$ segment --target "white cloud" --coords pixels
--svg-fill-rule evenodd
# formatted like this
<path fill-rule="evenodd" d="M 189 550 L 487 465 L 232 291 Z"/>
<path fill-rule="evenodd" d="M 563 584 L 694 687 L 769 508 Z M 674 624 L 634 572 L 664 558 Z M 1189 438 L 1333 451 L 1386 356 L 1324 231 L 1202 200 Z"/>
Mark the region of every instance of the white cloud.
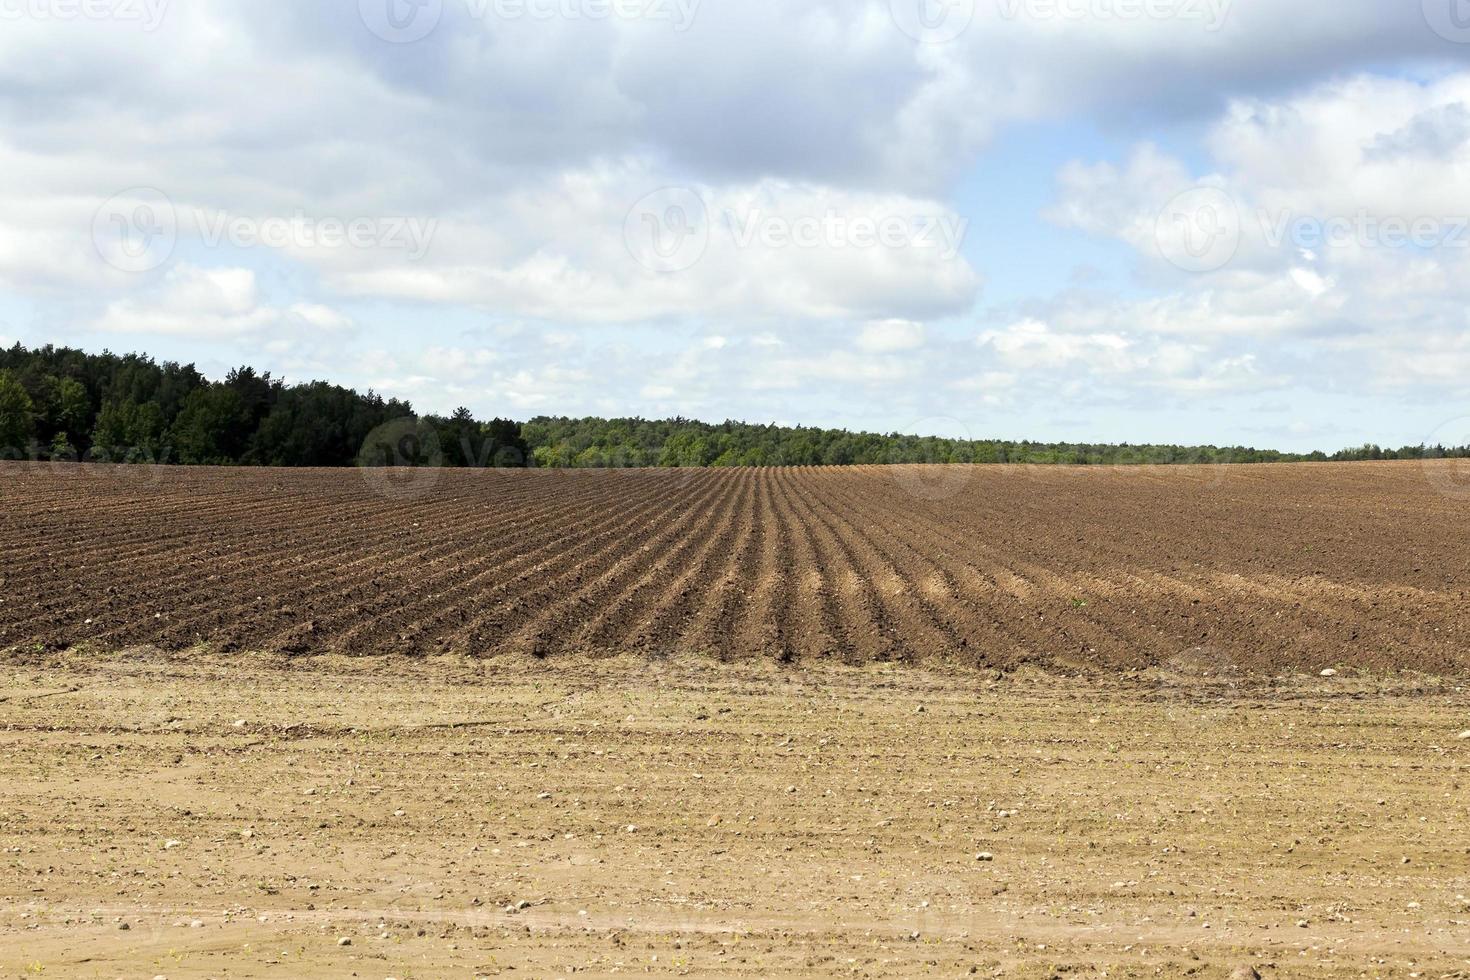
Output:
<path fill-rule="evenodd" d="M 328 332 L 343 332 L 352 329 L 354 321 L 340 312 L 322 304 L 301 302 L 290 305 L 289 313 L 303 322 L 316 329 Z"/>
<path fill-rule="evenodd" d="M 1108 332 L 1068 332 L 1043 321 L 1026 319 L 997 330 L 982 331 L 976 341 L 991 354 L 1005 370 L 989 372 L 976 379 L 961 379 L 960 386 L 972 390 L 989 390 L 1002 378 L 1014 379 L 1007 387 L 1025 386 L 1036 391 L 1064 390 L 1074 399 L 1091 383 L 1135 394 L 1161 390 L 1176 394 L 1237 392 L 1279 386 L 1286 379 L 1261 370 L 1253 353 L 1230 354 L 1223 345 L 1182 341 L 1157 334 L 1128 335 Z"/>
<path fill-rule="evenodd" d="M 979 397 L 982 404 L 991 407 L 1009 406 L 1014 400 L 1015 390 L 1022 382 L 1021 375 L 1013 372 L 1001 371 L 987 371 L 976 375 L 960 378 L 949 383 L 947 387 L 951 390 Z"/>
<path fill-rule="evenodd" d="M 925 329 L 923 324 L 907 320 L 890 319 L 868 323 L 860 332 L 856 344 L 861 350 L 871 353 L 888 353 L 913 350 L 923 346 L 925 339 Z"/>
<path fill-rule="evenodd" d="M 758 374 L 749 380 L 756 388 L 796 388 L 812 382 L 836 382 L 844 385 L 881 386 L 910 382 L 920 376 L 919 362 L 877 355 L 861 355 L 843 351 L 833 351 L 829 353 L 802 357 L 781 357 L 764 364 Z"/>
<path fill-rule="evenodd" d="M 1054 332 L 1045 322 L 1029 319 L 1020 321 L 1000 330 L 985 331 L 979 338 L 980 345 L 992 348 L 1003 362 L 1019 367 L 1053 370 L 1079 360 L 1086 360 L 1090 369 L 1121 370 L 1131 364 L 1131 340 L 1116 334 L 1066 334 Z"/>
<path fill-rule="evenodd" d="M 679 197 L 694 230 L 685 239 L 683 227 L 663 226 L 666 216 L 662 203 L 641 212 L 640 203 L 665 180 L 644 162 L 632 161 L 562 176 L 494 202 L 480 213 L 440 223 L 431 252 L 419 263 L 379 250 L 335 252 L 322 270 L 328 284 L 346 293 L 471 306 L 546 319 L 592 322 L 626 322 L 657 318 L 718 315 L 743 321 L 773 316 L 808 318 L 856 318 L 912 312 L 950 316 L 967 311 L 978 294 L 981 279 L 967 261 L 945 249 L 946 236 L 960 235 L 961 219 L 943 203 L 901 195 L 858 192 L 767 179 L 754 184 L 693 187 Z M 666 235 L 670 242 L 688 241 L 675 267 L 648 269 L 637 258 L 643 235 Z M 932 233 L 887 241 L 868 236 L 867 229 L 887 220 Z"/>
<path fill-rule="evenodd" d="M 1191 176 L 1184 164 L 1151 146 L 1138 146 L 1124 164 L 1071 165 L 1059 176 L 1060 199 L 1049 215 L 1060 224 L 1128 243 L 1139 258 L 1139 271 L 1154 293 L 1143 297 L 1057 301 L 1049 316 L 1067 334 L 1108 329 L 1181 337 L 1218 351 L 1218 367 L 1198 376 L 1208 386 L 1279 377 L 1289 368 L 1281 352 L 1292 337 L 1313 343 L 1322 359 L 1331 351 L 1338 370 L 1382 387 L 1449 383 L 1443 365 L 1462 364 L 1470 291 L 1470 187 L 1464 179 L 1470 158 L 1470 72 L 1424 82 L 1364 75 L 1332 81 L 1288 98 L 1239 100 L 1224 113 L 1206 139 L 1214 157 L 1212 171 Z M 1164 262 L 1152 229 L 1171 196 L 1192 183 L 1218 187 L 1238 205 L 1241 243 L 1233 259 L 1215 270 L 1187 271 Z M 1231 338 L 1273 339 L 1278 365 L 1269 369 Z M 1331 382 L 1320 374 L 1306 373 L 1297 380 L 1310 385 Z"/>
<path fill-rule="evenodd" d="M 118 278 L 97 262 L 87 231 L 97 205 L 124 188 L 147 184 L 169 194 L 184 216 L 224 213 L 249 217 L 409 217 L 443 222 L 427 264 L 320 249 L 291 255 L 326 272 L 328 284 L 356 292 L 580 319 L 684 315 L 717 283 L 716 304 L 803 315 L 921 317 L 952 312 L 974 294 L 975 274 L 961 263 L 944 269 L 913 255 L 710 255 L 707 277 L 652 283 L 618 257 L 621 221 L 637 197 L 661 186 L 698 184 L 711 190 L 714 203 L 767 196 L 775 212 L 799 217 L 816 205 L 857 213 L 883 201 L 934 213 L 934 202 L 1004 124 L 1128 111 L 1154 120 L 1215 112 L 1229 96 L 1248 96 L 1393 55 L 1439 57 L 1445 49 L 1410 5 L 1344 0 L 1318 12 L 1287 0 L 1232 5 L 1217 30 L 1191 17 L 1090 21 L 1030 15 L 1006 16 L 1002 5 L 979 4 L 977 20 L 949 45 L 916 44 L 897 27 L 888 0 L 820 0 L 798 8 L 772 0 L 698 5 L 687 31 L 659 21 L 470 17 L 470 5 L 447 3 L 434 31 L 414 45 L 387 45 L 363 26 L 356 4 L 308 5 L 275 0 L 169 3 L 155 31 L 124 21 L 16 19 L 0 34 L 0 56 L 13 83 L 0 88 L 0 156 L 8 187 L 0 192 L 0 280 L 25 291 L 56 279 L 91 283 Z M 1381 157 L 1451 147 L 1465 119 L 1432 106 L 1382 127 L 1371 147 Z M 1275 122 L 1239 103 L 1237 124 L 1262 136 L 1238 149 L 1280 144 Z M 1332 159 L 1304 153 L 1303 168 Z M 1309 50 L 1283 54 L 1283 38 Z"/>
<path fill-rule="evenodd" d="M 204 339 L 260 334 L 269 331 L 297 334 L 340 333 L 351 328 L 353 321 L 339 312 L 321 304 L 297 303 L 283 311 L 262 301 L 253 270 L 234 268 L 202 268 L 187 264 L 174 265 L 154 288 L 110 303 L 92 327 L 103 332 L 176 335 Z"/>
<path fill-rule="evenodd" d="M 1320 298 L 1333 288 L 1334 283 L 1332 279 L 1325 277 L 1310 269 L 1302 268 L 1292 268 L 1289 273 L 1292 279 L 1314 300 Z"/>
<path fill-rule="evenodd" d="M 277 321 L 277 311 L 260 304 L 254 273 L 247 269 L 205 269 L 182 264 L 171 268 L 155 291 L 117 301 L 109 305 L 96 326 L 99 330 L 117 332 L 180 334 L 201 337 L 231 335 L 256 331 Z"/>

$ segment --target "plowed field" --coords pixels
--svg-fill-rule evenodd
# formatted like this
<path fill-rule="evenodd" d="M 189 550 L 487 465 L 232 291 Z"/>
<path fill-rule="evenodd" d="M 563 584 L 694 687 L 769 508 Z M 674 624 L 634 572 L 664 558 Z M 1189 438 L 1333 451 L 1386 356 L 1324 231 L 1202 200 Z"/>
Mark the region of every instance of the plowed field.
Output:
<path fill-rule="evenodd" d="M 894 662 L 1011 668 L 1027 663 L 1063 668 L 1176 666 L 1199 672 L 1357 668 L 1460 672 L 1470 665 L 1470 505 L 1461 463 L 1249 467 L 1110 468 L 854 468 L 604 472 L 279 470 L 0 466 L 0 649 L 51 651 L 79 646 L 346 654 L 708 654 L 726 660 Z"/>

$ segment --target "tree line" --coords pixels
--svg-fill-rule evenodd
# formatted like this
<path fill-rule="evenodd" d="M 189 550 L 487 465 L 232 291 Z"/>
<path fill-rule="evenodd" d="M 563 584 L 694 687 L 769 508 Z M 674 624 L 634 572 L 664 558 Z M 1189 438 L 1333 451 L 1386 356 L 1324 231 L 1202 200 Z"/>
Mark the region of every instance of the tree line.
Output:
<path fill-rule="evenodd" d="M 0 453 L 9 458 L 135 463 L 336 467 L 368 462 L 450 465 L 525 465 L 529 455 L 516 422 L 500 419 L 480 423 L 465 408 L 448 417 L 416 416 L 410 403 L 319 381 L 292 385 L 246 366 L 234 370 L 222 381 L 209 381 L 192 365 L 155 361 L 144 355 L 93 354 L 52 345 L 30 350 L 18 345 L 0 352 Z"/>
<path fill-rule="evenodd" d="M 664 420 L 538 417 L 524 423 L 506 419 L 478 420 L 464 407 L 447 416 L 417 415 L 409 402 L 317 381 L 292 385 L 244 365 L 217 382 L 207 379 L 193 366 L 139 355 L 93 354 L 49 345 L 31 350 L 19 345 L 0 351 L 0 457 L 31 460 L 316 467 L 379 465 L 566 468 L 804 466 L 903 463 L 1010 463 L 1092 465 L 1301 462 L 1470 456 L 1470 447 L 1412 446 L 1394 450 L 1368 445 L 1335 453 L 1296 454 L 1242 447 L 1039 443 L 1030 441 L 970 440 L 733 422 L 713 424 L 682 418 Z"/>
<path fill-rule="evenodd" d="M 898 463 L 1155 464 L 1291 461 L 1308 457 L 1244 447 L 1146 445 L 1058 444 L 1027 441 L 967 440 L 898 434 L 855 433 L 843 430 L 725 422 L 716 425 L 683 418 L 667 420 L 540 418 L 529 421 L 522 428 L 537 466 L 565 468 L 780 466 L 860 465 Z"/>

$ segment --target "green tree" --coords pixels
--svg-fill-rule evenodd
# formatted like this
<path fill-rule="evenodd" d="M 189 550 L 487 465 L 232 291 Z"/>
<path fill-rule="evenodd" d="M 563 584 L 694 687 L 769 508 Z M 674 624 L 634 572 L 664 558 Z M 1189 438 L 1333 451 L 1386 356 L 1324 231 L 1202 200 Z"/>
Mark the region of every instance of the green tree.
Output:
<path fill-rule="evenodd" d="M 467 407 L 459 407 L 448 420 L 442 420 L 438 426 L 440 444 L 447 464 L 456 467 L 474 467 L 484 465 L 485 440 L 472 412 Z"/>
<path fill-rule="evenodd" d="M 59 383 L 57 421 L 61 430 L 69 434 L 78 435 L 87 433 L 92 428 L 92 403 L 85 385 L 73 378 L 63 378 Z"/>
<path fill-rule="evenodd" d="M 151 402 L 141 405 L 131 401 L 108 400 L 103 406 L 92 434 L 92 452 L 99 461 L 122 462 L 159 461 L 163 454 L 162 440 L 165 426 L 162 410 L 157 404 Z"/>
<path fill-rule="evenodd" d="M 562 443 L 542 445 L 535 447 L 533 455 L 536 466 L 542 468 L 569 468 L 572 464 L 573 457 L 568 447 Z"/>
<path fill-rule="evenodd" d="M 676 433 L 665 442 L 657 464 L 662 467 L 704 467 L 709 465 L 716 457 L 707 439 L 698 430 L 684 430 Z"/>
<path fill-rule="evenodd" d="M 76 461 L 78 457 L 77 449 L 72 443 L 65 432 L 57 432 L 53 439 L 49 451 L 49 458 L 53 461 Z"/>
<path fill-rule="evenodd" d="M 16 458 L 27 454 L 35 433 L 34 405 L 29 393 L 10 370 L 0 370 L 0 455 Z"/>
<path fill-rule="evenodd" d="M 170 440 L 181 463 L 191 464 L 224 465 L 239 462 L 244 450 L 247 435 L 245 410 L 239 394 L 235 389 L 221 385 L 195 389 L 185 400 L 183 408 L 170 430 Z"/>

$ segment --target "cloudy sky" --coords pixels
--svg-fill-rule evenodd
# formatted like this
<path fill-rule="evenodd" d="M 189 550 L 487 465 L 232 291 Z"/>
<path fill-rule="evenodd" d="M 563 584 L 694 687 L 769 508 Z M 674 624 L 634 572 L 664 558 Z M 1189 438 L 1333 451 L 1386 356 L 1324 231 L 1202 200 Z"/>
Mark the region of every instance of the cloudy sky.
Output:
<path fill-rule="evenodd" d="M 0 341 L 146 351 L 218 374 L 246 362 L 296 381 L 322 378 L 409 398 L 426 412 L 467 405 L 481 415 L 608 414 L 678 415 L 1051 440 L 1243 443 L 1294 450 L 1470 437 L 1470 3 L 1442 0 L 805 0 L 0 0 Z"/>

